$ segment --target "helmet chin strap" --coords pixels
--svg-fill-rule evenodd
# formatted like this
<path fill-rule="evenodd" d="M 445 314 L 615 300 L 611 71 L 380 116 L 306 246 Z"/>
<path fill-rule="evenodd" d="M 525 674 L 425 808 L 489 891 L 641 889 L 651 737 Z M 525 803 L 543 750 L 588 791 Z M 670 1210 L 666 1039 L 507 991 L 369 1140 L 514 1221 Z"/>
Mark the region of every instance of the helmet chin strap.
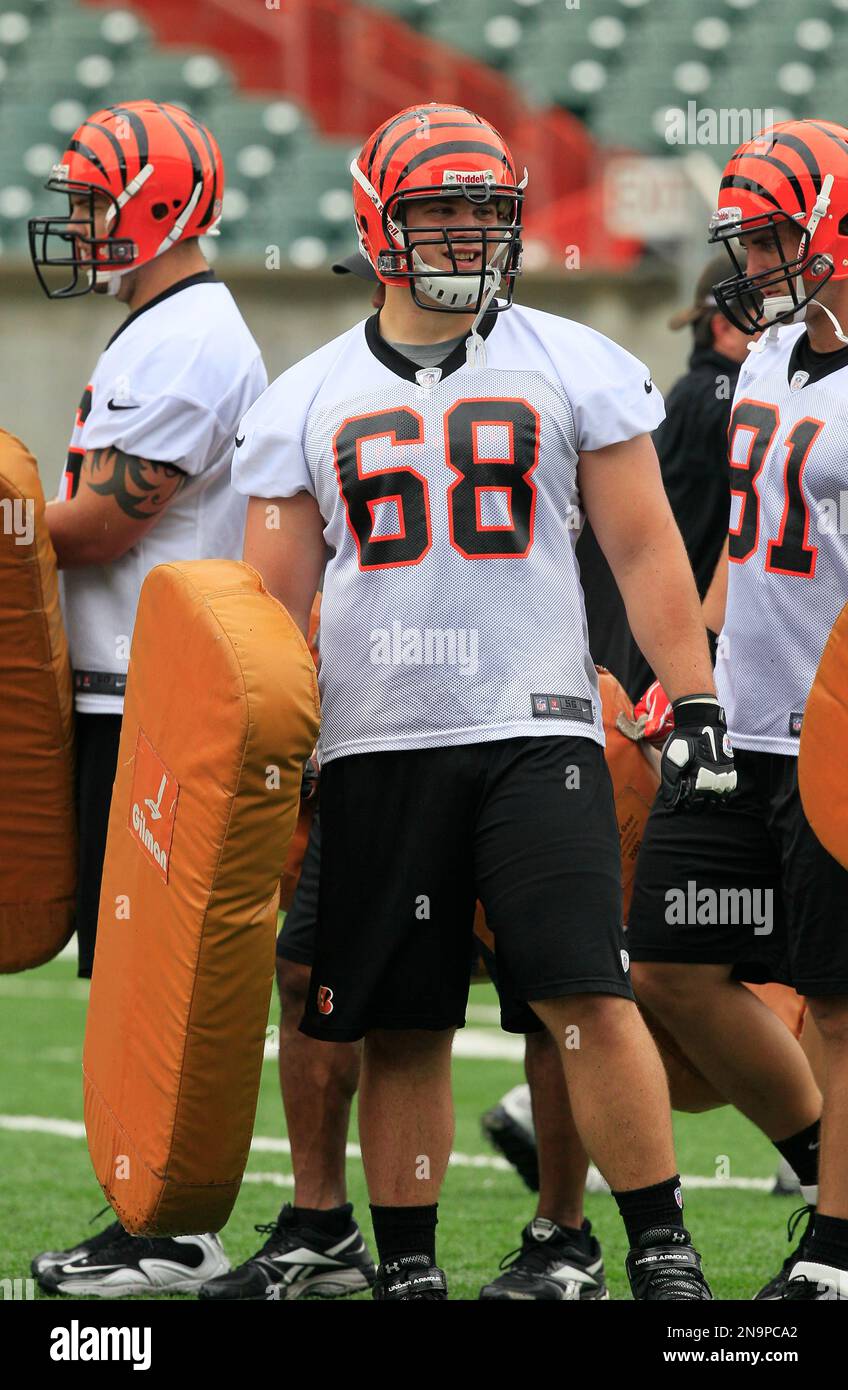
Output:
<path fill-rule="evenodd" d="M 836 337 L 842 343 L 848 345 L 848 336 L 844 333 L 838 320 L 832 311 L 819 301 L 814 298 L 806 308 L 816 307 L 823 311 L 831 322 Z"/>
<path fill-rule="evenodd" d="M 466 343 L 466 365 L 471 368 L 477 367 L 481 368 L 486 366 L 487 360 L 485 341 L 478 331 L 478 327 L 484 316 L 501 283 L 501 272 L 496 266 L 492 265 L 487 268 L 486 276 L 488 283 L 477 313 L 472 323 Z"/>

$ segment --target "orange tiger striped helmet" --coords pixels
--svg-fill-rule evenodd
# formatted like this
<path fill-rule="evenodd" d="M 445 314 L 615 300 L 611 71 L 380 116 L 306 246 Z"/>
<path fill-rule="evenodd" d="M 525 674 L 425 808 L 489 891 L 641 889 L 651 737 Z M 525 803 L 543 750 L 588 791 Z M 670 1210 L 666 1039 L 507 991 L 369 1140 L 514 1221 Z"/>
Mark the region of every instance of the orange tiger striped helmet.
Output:
<path fill-rule="evenodd" d="M 781 122 L 740 146 L 729 160 L 722 177 L 717 209 L 710 222 L 710 241 L 726 245 L 735 274 L 712 288 L 718 305 L 736 326 L 748 333 L 758 332 L 771 323 L 796 322 L 827 281 L 848 278 L 848 129 L 825 120 L 805 119 Z M 779 255 L 779 263 L 765 272 L 749 276 L 734 244 L 735 239 L 768 228 Z M 781 244 L 777 228 L 790 221 L 796 225 L 801 236 L 796 253 L 788 259 Z M 787 293 L 764 296 L 763 291 L 785 285 Z"/>
<path fill-rule="evenodd" d="M 75 297 L 98 287 L 114 288 L 119 274 L 147 263 L 179 241 L 216 232 L 221 213 L 224 179 L 220 150 L 212 134 L 190 114 L 177 106 L 149 101 L 135 101 L 98 110 L 76 130 L 46 185 L 47 189 L 88 200 L 89 235 L 84 234 L 85 222 L 79 218 L 47 216 L 29 220 L 30 251 L 38 279 L 49 298 Z M 106 218 L 107 236 L 94 237 L 95 200 L 98 195 L 107 198 Z M 67 267 L 71 276 L 57 288 L 44 276 L 44 268 Z"/>
<path fill-rule="evenodd" d="M 461 106 L 432 104 L 407 108 L 386 121 L 369 138 L 351 166 L 356 227 L 362 247 L 380 280 L 387 285 L 408 284 L 416 304 L 428 309 L 462 313 L 479 312 L 483 306 L 505 309 L 512 299 L 515 278 L 521 268 L 521 211 L 527 172 L 518 183 L 513 158 L 503 138 L 488 121 Z M 412 237 L 405 217 L 412 202 L 467 199 L 469 215 L 459 224 L 416 226 Z M 472 242 L 480 247 L 474 273 L 464 272 L 460 262 Z M 451 269 L 439 269 L 426 261 L 427 245 L 446 255 Z M 491 208 L 491 221 L 487 226 L 479 210 L 483 204 Z"/>

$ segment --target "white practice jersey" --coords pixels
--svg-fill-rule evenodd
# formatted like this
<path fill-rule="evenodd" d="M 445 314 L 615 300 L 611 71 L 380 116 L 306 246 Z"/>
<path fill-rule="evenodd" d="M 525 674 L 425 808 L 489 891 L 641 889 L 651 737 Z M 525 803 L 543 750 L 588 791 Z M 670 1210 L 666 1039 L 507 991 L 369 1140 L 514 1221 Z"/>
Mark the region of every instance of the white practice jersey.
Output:
<path fill-rule="evenodd" d="M 76 689 L 76 708 L 82 712 L 121 713 L 131 639 L 142 582 L 155 565 L 169 561 L 219 557 L 241 558 L 246 502 L 230 485 L 230 464 L 238 420 L 268 384 L 261 353 L 227 288 L 209 271 L 187 278 L 127 317 L 101 354 L 77 412 L 59 497 L 69 501 L 76 493 L 84 453 L 110 446 L 129 456 L 178 466 L 190 478 L 150 532 L 113 563 L 61 571 L 61 595 Z M 150 480 L 137 475 L 129 463 L 121 474 L 142 515 Z"/>
<path fill-rule="evenodd" d="M 728 438 L 733 496 L 730 519 L 728 596 L 725 623 L 719 640 L 716 679 L 732 743 L 742 748 L 784 754 L 797 754 L 804 708 L 827 638 L 848 596 L 848 361 L 845 353 L 829 354 L 809 372 L 799 369 L 799 355 L 804 326 L 786 327 L 760 351 L 750 353 L 738 380 Z"/>
<path fill-rule="evenodd" d="M 596 449 L 652 430 L 663 416 L 662 400 L 642 362 L 585 326 L 515 305 L 487 321 L 486 366 L 467 367 L 464 342 L 437 368 L 418 368 L 380 338 L 375 317 L 351 329 L 280 376 L 241 421 L 233 465 L 233 485 L 247 494 L 270 498 L 309 492 L 318 500 L 329 550 L 321 612 L 322 729 L 318 752 L 324 761 L 355 753 L 477 743 L 527 735 L 583 735 L 603 744 L 602 718 L 574 549 L 582 522 L 576 475 L 578 451 Z"/>

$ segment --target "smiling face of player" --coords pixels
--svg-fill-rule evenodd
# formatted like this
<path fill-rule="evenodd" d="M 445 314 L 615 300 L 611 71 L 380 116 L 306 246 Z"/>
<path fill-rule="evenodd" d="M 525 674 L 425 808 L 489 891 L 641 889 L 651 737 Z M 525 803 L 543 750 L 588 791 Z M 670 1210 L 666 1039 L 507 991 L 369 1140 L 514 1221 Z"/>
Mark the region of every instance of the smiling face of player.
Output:
<path fill-rule="evenodd" d="M 410 199 L 405 208 L 405 223 L 411 245 L 416 246 L 421 259 L 435 271 L 479 276 L 484 268 L 483 238 L 475 229 L 508 228 L 512 218 L 512 200 L 495 198 L 479 203 L 461 195 L 453 197 Z M 380 329 L 383 336 L 398 342 L 438 342 L 455 338 L 469 329 L 476 314 L 435 312 L 415 303 L 407 285 L 387 285 L 386 302 L 380 316 Z M 456 262 L 454 266 L 448 242 L 434 235 L 434 229 L 448 233 Z M 490 242 L 487 254 L 490 261 L 494 250 Z"/>

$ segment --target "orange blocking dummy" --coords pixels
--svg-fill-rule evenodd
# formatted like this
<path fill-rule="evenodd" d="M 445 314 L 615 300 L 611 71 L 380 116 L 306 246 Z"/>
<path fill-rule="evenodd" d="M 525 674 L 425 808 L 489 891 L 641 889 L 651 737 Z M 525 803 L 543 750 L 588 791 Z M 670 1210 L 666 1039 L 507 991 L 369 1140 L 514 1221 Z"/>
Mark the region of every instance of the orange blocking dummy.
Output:
<path fill-rule="evenodd" d="M 848 738 L 848 603 L 835 623 L 825 647 L 803 714 L 799 754 L 799 786 L 804 811 L 817 837 L 832 856 L 844 867 L 848 868 L 848 784 L 845 773 Z"/>
<path fill-rule="evenodd" d="M 239 1189 L 252 1136 L 272 982 L 280 872 L 297 818 L 303 764 L 315 745 L 320 720 L 316 671 L 305 641 L 287 611 L 267 594 L 256 571 L 238 561 L 204 560 L 157 566 L 144 582 L 136 619 L 109 827 L 83 1064 L 85 1117 L 89 1148 L 98 1180 L 121 1221 L 134 1233 L 171 1235 L 218 1230 L 226 1223 Z"/>
<path fill-rule="evenodd" d="M 67 646 L 59 604 L 56 560 L 44 516 L 45 504 L 35 459 L 17 438 L 0 429 L 0 846 L 0 974 L 38 967 L 58 953 L 70 937 L 73 927 L 76 868 L 76 837 L 73 792 L 73 690 Z"/>

